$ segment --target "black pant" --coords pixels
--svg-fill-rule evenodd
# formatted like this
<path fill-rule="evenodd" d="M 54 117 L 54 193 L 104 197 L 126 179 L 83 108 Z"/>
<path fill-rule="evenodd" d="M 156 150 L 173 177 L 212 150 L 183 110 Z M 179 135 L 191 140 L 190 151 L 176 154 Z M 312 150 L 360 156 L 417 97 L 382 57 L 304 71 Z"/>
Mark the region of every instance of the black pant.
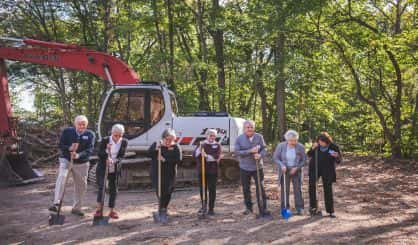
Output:
<path fill-rule="evenodd" d="M 109 198 L 109 208 L 114 208 L 117 194 L 117 176 L 116 172 L 114 173 L 108 173 L 108 178 Z M 98 187 L 97 203 L 101 203 L 102 201 L 102 197 L 105 171 L 105 167 L 100 164 L 98 164 L 96 170 L 96 180 Z"/>
<path fill-rule="evenodd" d="M 262 212 L 266 211 L 267 207 L 267 201 L 266 194 L 264 188 L 264 176 L 263 169 L 259 169 L 260 175 L 260 187 L 258 184 L 257 171 L 248 171 L 241 169 L 240 170 L 241 184 L 242 184 L 244 199 L 244 203 L 247 209 L 252 210 L 251 189 L 250 191 L 251 185 L 251 177 L 254 179 L 256 187 L 256 191 L 257 201 L 260 212 Z M 260 196 L 259 189 L 261 189 L 262 199 L 263 200 L 260 200 Z"/>
<path fill-rule="evenodd" d="M 326 211 L 328 213 L 334 213 L 333 197 L 332 186 L 332 181 L 328 181 L 321 177 L 323 185 Z M 315 178 L 313 174 L 312 173 L 309 177 L 309 187 L 310 207 L 312 209 L 317 209 L 317 202 L 316 191 Z"/>
<path fill-rule="evenodd" d="M 217 174 L 218 173 L 207 173 L 206 171 L 205 177 L 206 181 L 205 182 L 205 189 L 203 192 L 202 183 L 202 176 L 200 172 L 199 176 L 200 190 L 200 194 L 202 205 L 202 206 L 206 205 L 208 198 L 208 191 L 209 193 L 209 210 L 213 210 L 215 205 L 216 194 Z M 203 200 L 203 195 L 205 195 L 206 204 Z"/>
<path fill-rule="evenodd" d="M 166 193 L 162 193 L 159 201 L 159 208 L 160 212 L 162 210 L 166 210 L 171 199 L 172 192 L 168 192 Z M 158 192 L 157 195 L 158 197 Z"/>
<path fill-rule="evenodd" d="M 161 184 L 161 197 L 158 197 L 158 186 L 156 190 L 157 198 L 159 198 L 159 210 L 166 210 L 168 206 L 171 199 L 172 194 L 174 190 L 174 180 L 170 180 L 164 181 L 164 179 L 162 179 Z M 170 183 L 167 182 L 172 182 Z"/>
<path fill-rule="evenodd" d="M 159 198 L 159 207 L 159 211 L 166 210 L 168 206 L 171 199 L 172 194 L 175 188 L 175 169 L 171 166 L 167 164 L 162 164 L 161 175 L 161 196 L 159 197 L 158 194 L 158 175 L 157 173 L 153 174 L 155 175 L 154 180 L 154 184 L 156 191 L 157 198 Z"/>

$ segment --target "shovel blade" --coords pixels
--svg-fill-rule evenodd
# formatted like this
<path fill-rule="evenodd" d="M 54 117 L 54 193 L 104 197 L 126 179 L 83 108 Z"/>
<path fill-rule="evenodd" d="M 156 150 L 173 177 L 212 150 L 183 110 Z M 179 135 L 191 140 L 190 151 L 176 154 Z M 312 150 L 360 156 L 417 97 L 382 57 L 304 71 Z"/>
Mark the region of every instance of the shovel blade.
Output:
<path fill-rule="evenodd" d="M 55 225 L 63 225 L 65 220 L 65 216 L 63 215 L 54 214 L 50 214 L 49 219 L 49 224 L 50 226 Z"/>
<path fill-rule="evenodd" d="M 198 219 L 205 219 L 206 217 L 207 216 L 203 213 L 199 214 L 198 215 Z"/>
<path fill-rule="evenodd" d="M 292 214 L 290 210 L 288 209 L 282 209 L 281 212 L 282 218 L 287 220 L 288 219 L 292 216 Z"/>
<path fill-rule="evenodd" d="M 108 225 L 109 223 L 109 217 L 105 216 L 101 216 L 99 217 L 94 217 L 93 222 L 93 226 L 99 226 Z"/>

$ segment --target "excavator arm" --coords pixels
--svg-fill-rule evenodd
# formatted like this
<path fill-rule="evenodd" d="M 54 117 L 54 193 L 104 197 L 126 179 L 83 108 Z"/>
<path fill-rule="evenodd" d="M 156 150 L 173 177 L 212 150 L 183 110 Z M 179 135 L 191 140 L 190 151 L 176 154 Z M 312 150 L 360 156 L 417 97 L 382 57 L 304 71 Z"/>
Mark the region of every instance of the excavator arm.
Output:
<path fill-rule="evenodd" d="M 27 62 L 37 64 L 42 64 L 55 67 L 60 67 L 74 70 L 87 72 L 98 76 L 108 81 L 113 85 L 131 85 L 139 82 L 139 78 L 135 71 L 125 63 L 119 59 L 109 54 L 84 48 L 76 45 L 42 41 L 31 39 L 22 39 L 23 46 L 19 47 L 0 47 L 0 59 L 4 59 Z"/>
<path fill-rule="evenodd" d="M 121 60 L 109 54 L 87 49 L 76 45 L 42 41 L 31 39 L 25 39 L 3 38 L 0 37 L 0 41 L 12 42 L 16 42 L 20 45 L 17 47 L 4 47 L 0 45 L 0 185 L 2 182 L 15 184 L 29 183 L 44 179 L 41 175 L 31 168 L 26 159 L 24 152 L 21 152 L 18 146 L 19 139 L 16 134 L 16 120 L 13 116 L 8 87 L 7 71 L 5 63 L 5 60 L 12 60 L 63 68 L 90 73 L 110 82 L 111 85 L 134 85 L 141 81 L 134 70 Z"/>
<path fill-rule="evenodd" d="M 134 70 L 121 60 L 109 54 L 84 48 L 73 44 L 67 44 L 28 39 L 0 38 L 0 40 L 12 41 L 21 43 L 19 47 L 0 47 L 0 115 L 2 115 L 0 119 L 0 137 L 14 136 L 12 113 L 8 88 L 8 84 L 6 68 L 4 60 L 12 60 L 63 68 L 90 73 L 110 82 L 111 85 L 132 85 L 136 84 L 140 81 L 139 77 Z"/>

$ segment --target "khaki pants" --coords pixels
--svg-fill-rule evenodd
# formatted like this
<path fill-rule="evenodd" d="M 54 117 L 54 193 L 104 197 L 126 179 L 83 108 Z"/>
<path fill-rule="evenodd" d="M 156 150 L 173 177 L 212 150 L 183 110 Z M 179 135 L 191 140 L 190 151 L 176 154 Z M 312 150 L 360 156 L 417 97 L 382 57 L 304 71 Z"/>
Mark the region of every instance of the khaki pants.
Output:
<path fill-rule="evenodd" d="M 73 210 L 81 210 L 82 205 L 82 201 L 84 197 L 87 187 L 87 181 L 89 166 L 89 162 L 79 164 L 73 164 L 72 170 L 71 170 L 73 178 L 74 186 L 74 194 L 73 199 L 74 201 L 73 206 Z M 54 199 L 54 204 L 58 204 L 62 196 L 64 190 L 65 182 L 66 178 L 69 173 L 69 167 L 70 163 L 67 159 L 63 158 L 59 158 L 59 171 L 56 183 Z"/>

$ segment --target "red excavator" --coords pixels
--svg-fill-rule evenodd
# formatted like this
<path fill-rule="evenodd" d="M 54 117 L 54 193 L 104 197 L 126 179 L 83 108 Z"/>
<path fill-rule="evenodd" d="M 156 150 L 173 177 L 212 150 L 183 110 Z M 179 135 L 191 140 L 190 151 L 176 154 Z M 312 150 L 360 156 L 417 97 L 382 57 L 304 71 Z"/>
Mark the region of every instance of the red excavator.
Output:
<path fill-rule="evenodd" d="M 178 182 L 190 182 L 196 180 L 195 162 L 190 153 L 201 140 L 205 138 L 205 133 L 208 128 L 215 128 L 218 132 L 217 140 L 222 144 L 224 158 L 220 165 L 220 180 L 235 181 L 239 178 L 238 163 L 232 156 L 234 139 L 242 132 L 242 124 L 244 119 L 231 117 L 225 113 L 214 113 L 202 112 L 183 117 L 177 116 L 177 106 L 174 93 L 161 83 L 151 82 L 141 82 L 137 74 L 125 63 L 114 56 L 75 45 L 41 41 L 32 39 L 0 38 L 5 43 L 14 43 L 12 47 L 0 44 L 0 77 L 1 81 L 0 96 L 0 129 L 2 162 L 0 168 L 8 168 L 6 179 L 11 179 L 10 175 L 15 176 L 15 182 L 25 183 L 39 178 L 37 172 L 31 169 L 18 145 L 19 139 L 16 134 L 16 119 L 13 118 L 8 90 L 8 84 L 5 60 L 10 60 L 26 62 L 88 72 L 108 81 L 111 85 L 102 104 L 97 129 L 98 139 L 109 134 L 110 129 L 114 123 L 122 123 L 125 127 L 125 137 L 129 139 L 128 150 L 136 153 L 134 158 L 127 159 L 122 162 L 122 172 L 120 182 L 121 188 L 149 183 L 149 159 L 145 156 L 145 152 L 152 143 L 159 139 L 162 131 L 166 128 L 170 127 L 176 130 L 178 137 L 178 142 L 182 147 L 184 154 L 184 158 L 178 172 Z"/>

